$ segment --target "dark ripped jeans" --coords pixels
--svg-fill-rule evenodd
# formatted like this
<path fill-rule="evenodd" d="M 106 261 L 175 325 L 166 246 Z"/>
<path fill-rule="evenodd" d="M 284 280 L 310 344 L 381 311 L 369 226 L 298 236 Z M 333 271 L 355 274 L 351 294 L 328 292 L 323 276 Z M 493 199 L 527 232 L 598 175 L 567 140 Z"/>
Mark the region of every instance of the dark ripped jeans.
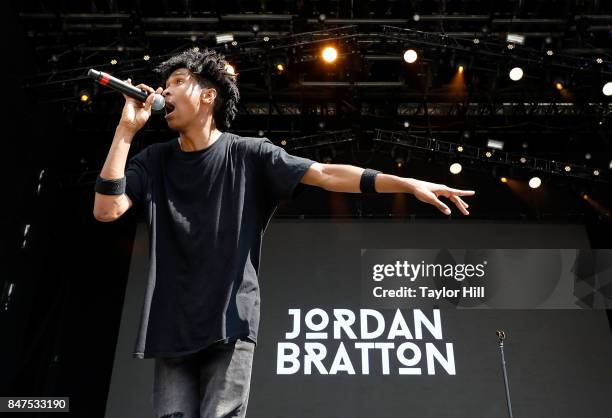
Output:
<path fill-rule="evenodd" d="M 248 402 L 254 347 L 254 342 L 238 340 L 230 343 L 217 343 L 197 353 L 175 358 L 156 358 L 152 399 L 156 418 L 214 418 L 245 417 Z"/>

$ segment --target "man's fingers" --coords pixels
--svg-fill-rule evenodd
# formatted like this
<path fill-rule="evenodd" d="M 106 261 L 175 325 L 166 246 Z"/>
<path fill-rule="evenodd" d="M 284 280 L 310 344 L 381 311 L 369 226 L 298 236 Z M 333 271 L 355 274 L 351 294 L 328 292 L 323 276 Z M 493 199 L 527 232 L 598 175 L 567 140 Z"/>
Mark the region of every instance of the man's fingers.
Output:
<path fill-rule="evenodd" d="M 449 188 L 449 191 L 452 193 L 456 195 L 463 196 L 470 196 L 475 194 L 475 191 L 473 190 L 462 190 L 451 188 Z"/>
<path fill-rule="evenodd" d="M 441 201 L 439 199 L 435 198 L 433 202 L 434 205 L 438 207 L 439 210 L 443 213 L 447 215 L 449 215 L 451 212 L 450 208 Z"/>
<path fill-rule="evenodd" d="M 469 215 L 469 212 L 468 212 L 460 198 L 457 196 L 453 195 L 450 199 L 452 200 L 459 209 L 464 215 Z"/>
<path fill-rule="evenodd" d="M 146 92 L 150 94 L 155 92 L 154 89 L 146 85 L 141 83 L 142 84 L 140 84 L 136 86 L 137 88 L 145 90 Z"/>

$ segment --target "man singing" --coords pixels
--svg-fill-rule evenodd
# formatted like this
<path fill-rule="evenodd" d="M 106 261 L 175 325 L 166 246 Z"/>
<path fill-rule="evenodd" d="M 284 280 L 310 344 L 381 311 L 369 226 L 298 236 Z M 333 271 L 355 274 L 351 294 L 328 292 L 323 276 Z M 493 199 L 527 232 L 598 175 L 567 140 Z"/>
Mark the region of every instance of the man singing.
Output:
<path fill-rule="evenodd" d="M 476 193 L 409 178 L 404 178 L 350 165 L 324 164 L 290 154 L 267 139 L 242 137 L 227 131 L 236 114 L 239 95 L 235 76 L 222 55 L 212 50 L 195 51 L 190 49 L 163 62 L 156 69 L 165 88 L 154 89 L 143 84 L 137 86 L 151 93 L 145 103 L 125 96 L 125 104 L 105 163 L 96 182 L 93 214 L 98 221 L 115 221 L 133 206 L 146 213 L 150 240 L 150 261 L 145 299 L 133 357 L 156 358 L 152 397 L 153 407 L 158 418 L 197 418 L 244 417 L 246 413 L 253 357 L 259 323 L 260 299 L 258 280 L 262 236 L 280 200 L 292 197 L 299 182 L 331 191 L 357 193 L 412 193 L 418 200 L 434 205 L 447 216 L 452 210 L 438 198 L 447 197 L 464 215 L 468 215 L 467 204 L 460 198 Z M 178 138 L 149 146 L 126 162 L 132 140 L 150 117 L 154 93 L 162 94 L 166 102 L 166 120 L 169 128 L 178 132 Z"/>

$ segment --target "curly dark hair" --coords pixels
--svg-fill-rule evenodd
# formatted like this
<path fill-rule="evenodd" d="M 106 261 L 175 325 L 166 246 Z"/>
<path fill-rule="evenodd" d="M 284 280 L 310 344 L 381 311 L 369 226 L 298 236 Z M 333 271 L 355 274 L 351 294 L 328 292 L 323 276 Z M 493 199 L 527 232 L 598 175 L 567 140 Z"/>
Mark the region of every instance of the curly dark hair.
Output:
<path fill-rule="evenodd" d="M 196 76 L 200 85 L 207 88 L 215 88 L 217 94 L 213 108 L 213 116 L 216 126 L 222 130 L 228 129 L 237 113 L 237 107 L 240 97 L 235 75 L 227 72 L 226 68 L 228 64 L 224 55 L 212 49 L 196 50 L 191 48 L 173 56 L 160 64 L 154 70 L 160 77 L 163 86 L 170 74 L 179 68 L 186 68 Z"/>

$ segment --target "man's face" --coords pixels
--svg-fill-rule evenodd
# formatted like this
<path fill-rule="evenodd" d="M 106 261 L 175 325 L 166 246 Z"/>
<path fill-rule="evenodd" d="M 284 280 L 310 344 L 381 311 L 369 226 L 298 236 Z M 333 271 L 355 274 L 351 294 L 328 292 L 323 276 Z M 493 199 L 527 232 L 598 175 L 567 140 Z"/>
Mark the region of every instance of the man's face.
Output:
<path fill-rule="evenodd" d="M 206 118 L 212 111 L 212 106 L 214 98 L 216 92 L 212 89 L 201 88 L 195 75 L 185 68 L 179 68 L 169 75 L 162 93 L 166 102 L 166 114 L 165 118 L 170 128 L 177 131 L 184 131 L 195 124 L 203 123 Z"/>

